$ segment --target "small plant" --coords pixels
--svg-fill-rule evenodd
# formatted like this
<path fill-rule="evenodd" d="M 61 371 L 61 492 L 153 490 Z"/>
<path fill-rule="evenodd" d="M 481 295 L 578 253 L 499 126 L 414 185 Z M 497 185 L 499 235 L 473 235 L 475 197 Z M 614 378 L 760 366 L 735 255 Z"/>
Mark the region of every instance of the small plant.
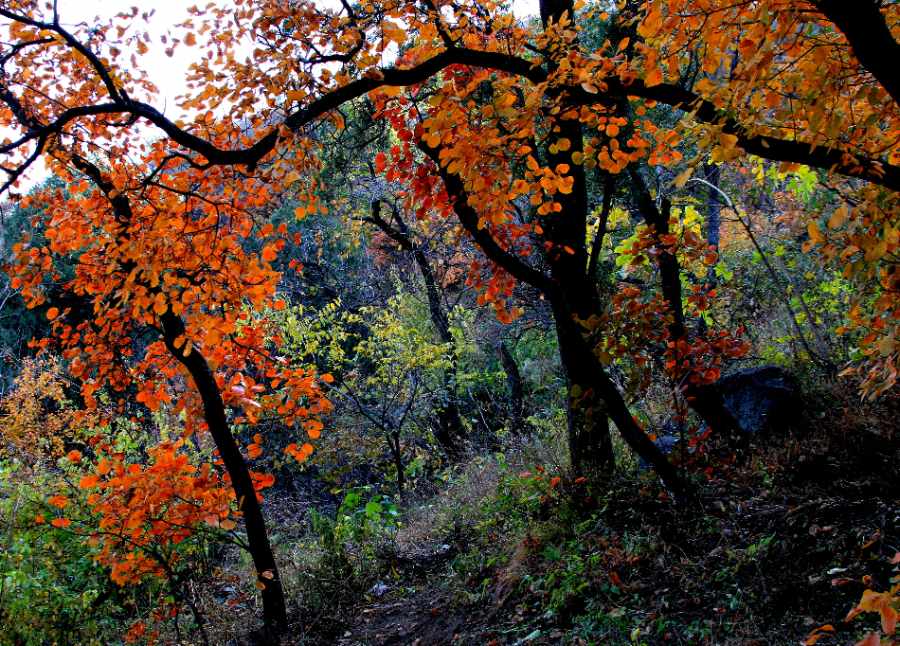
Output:
<path fill-rule="evenodd" d="M 887 590 L 881 592 L 868 588 L 864 591 L 860 600 L 850 611 L 844 621 L 848 622 L 865 613 L 877 613 L 880 619 L 881 627 L 884 637 L 877 630 L 868 633 L 856 646 L 893 646 L 897 644 L 896 634 L 897 622 L 900 615 L 900 552 L 896 552 L 890 563 L 894 566 L 894 576 L 890 579 L 891 587 Z M 807 646 L 812 646 L 835 631 L 834 627 L 828 624 L 817 628 L 808 636 L 804 643 Z"/>
<path fill-rule="evenodd" d="M 324 554 L 324 561 L 344 576 L 365 577 L 378 557 L 378 549 L 393 540 L 399 527 L 399 510 L 391 498 L 382 494 L 371 495 L 371 486 L 350 489 L 345 495 L 334 518 L 312 511 L 312 530 L 317 537 Z"/>

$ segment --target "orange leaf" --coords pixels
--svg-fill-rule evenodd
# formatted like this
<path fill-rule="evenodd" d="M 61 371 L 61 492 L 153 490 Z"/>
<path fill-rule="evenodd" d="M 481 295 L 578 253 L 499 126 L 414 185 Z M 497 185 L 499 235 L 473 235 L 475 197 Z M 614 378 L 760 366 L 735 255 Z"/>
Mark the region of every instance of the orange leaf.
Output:
<path fill-rule="evenodd" d="M 870 633 L 862 640 L 856 643 L 855 646 L 881 646 L 880 634 L 876 633 Z"/>
<path fill-rule="evenodd" d="M 55 495 L 47 499 L 48 504 L 61 509 L 65 508 L 69 504 L 69 500 L 65 496 L 59 495 Z"/>
<path fill-rule="evenodd" d="M 99 480 L 98 476 L 94 475 L 86 475 L 80 479 L 79 484 L 80 489 L 88 489 L 97 486 Z"/>
<path fill-rule="evenodd" d="M 835 629 L 832 625 L 828 624 L 815 629 L 807 638 L 803 643 L 806 646 L 812 646 L 830 633 L 833 633 Z"/>
<path fill-rule="evenodd" d="M 277 251 L 274 246 L 270 244 L 265 246 L 262 251 L 262 259 L 267 262 L 273 262 L 277 257 Z"/>

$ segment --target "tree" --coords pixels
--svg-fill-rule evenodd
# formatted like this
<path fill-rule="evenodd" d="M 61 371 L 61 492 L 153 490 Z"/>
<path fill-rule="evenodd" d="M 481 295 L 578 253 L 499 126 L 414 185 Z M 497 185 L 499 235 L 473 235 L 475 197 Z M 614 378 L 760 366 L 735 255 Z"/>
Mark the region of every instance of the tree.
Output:
<path fill-rule="evenodd" d="M 328 9 L 260 0 L 229 9 L 198 10 L 199 27 L 189 22 L 179 43 L 194 45 L 198 32 L 217 34 L 207 45 L 210 55 L 191 72 L 195 94 L 182 105 L 198 113 L 192 124 L 177 124 L 145 102 L 132 98 L 145 84 L 135 67 L 116 62 L 120 49 L 102 41 L 132 38 L 124 21 L 96 26 L 79 38 L 61 27 L 56 12 L 33 5 L 0 10 L 11 24 L 7 63 L 17 62 L 6 82 L 4 121 L 21 135 L 4 147 L 10 184 L 43 152 L 83 146 L 82 128 L 95 140 L 136 147 L 133 123 L 146 120 L 165 132 L 167 150 L 150 161 L 169 172 L 202 168 L 228 182 L 222 168 L 264 174 L 270 186 L 294 185 L 317 168 L 312 130 L 322 117 L 341 125 L 340 105 L 370 94 L 385 117 L 391 117 L 401 144 L 378 164 L 391 178 L 405 181 L 413 208 L 456 217 L 496 270 L 484 293 L 503 312 L 503 297 L 517 280 L 535 286 L 551 304 L 570 387 L 570 442 L 575 469 L 606 473 L 613 462 L 606 418 L 611 418 L 631 448 L 650 461 L 673 491 L 684 489 L 675 471 L 639 426 L 583 333 L 582 322 L 603 311 L 589 267 L 587 181 L 594 168 L 616 176 L 644 159 L 652 165 L 674 166 L 682 159 L 677 144 L 686 134 L 717 163 L 747 153 L 789 164 L 806 164 L 829 174 L 863 181 L 864 203 L 853 220 L 865 229 L 854 253 L 864 254 L 856 270 L 861 276 L 879 274 L 883 294 L 872 325 L 881 384 L 890 383 L 898 357 L 891 319 L 897 278 L 888 256 L 897 248 L 895 191 L 900 187 L 896 145 L 885 134 L 896 130 L 897 108 L 890 75 L 861 34 L 868 30 L 891 50 L 897 48 L 887 26 L 895 22 L 896 6 L 867 1 L 865 11 L 849 12 L 826 0 L 801 6 L 779 0 L 726 7 L 675 0 L 656 0 L 606 13 L 603 5 L 585 6 L 577 21 L 572 0 L 542 0 L 540 26 L 533 31 L 518 24 L 502 3 L 388 2 Z M 634 35 L 585 48 L 578 25 L 609 20 L 620 26 L 607 34 L 626 34 L 629 21 L 639 22 Z M 643 199 L 642 215 L 651 219 L 646 246 L 666 265 L 666 224 Z M 685 111 L 683 128 L 660 127 L 645 115 L 658 102 Z M 69 91 L 54 87 L 49 63 L 71 67 Z M 231 104 L 227 120 L 215 121 L 210 110 L 226 97 Z M 312 180 L 307 180 L 304 210 L 319 209 Z M 244 37 L 258 44 L 246 60 L 236 52 Z M 667 342 L 680 354 L 669 314 Z M 383 63 L 395 44 L 403 49 L 392 65 Z M 679 173 L 676 185 L 687 180 L 691 167 Z M 813 243 L 825 240 L 812 228 Z M 708 361 L 696 365 L 706 375 Z"/>
<path fill-rule="evenodd" d="M 247 463 L 261 451 L 258 438 L 241 450 L 232 429 L 233 425 L 252 425 L 268 415 L 278 415 L 288 426 L 305 427 L 311 439 L 317 437 L 322 427 L 314 418 L 331 408 L 319 389 L 319 377 L 270 354 L 270 320 L 252 313 L 285 306 L 274 294 L 278 277 L 269 265 L 283 245 L 270 226 L 257 227 L 255 210 L 267 205 L 252 177 L 213 198 L 196 195 L 190 188 L 203 181 L 202 175 L 172 177 L 160 172 L 146 179 L 126 164 L 103 171 L 96 163 L 74 154 L 55 165 L 72 189 L 66 196 L 60 189 L 39 190 L 24 201 L 44 203 L 50 216 L 44 247 L 19 242 L 13 282 L 33 308 L 44 302 L 44 278 L 56 275 L 56 261 L 75 256 L 75 276 L 64 284 L 65 290 L 84 305 L 79 309 L 50 307 L 46 312 L 71 374 L 82 382 L 81 393 L 87 410 L 98 409 L 98 393 L 104 389 L 124 405 L 129 395 L 152 412 L 165 404 L 183 416 L 185 438 L 203 429 L 211 436 L 224 475 L 211 465 L 191 465 L 173 442 L 163 442 L 151 453 L 150 465 L 125 465 L 101 434 L 91 442 L 102 457 L 80 485 L 95 492 L 90 501 L 100 519 L 101 534 L 109 538 L 101 555 L 120 585 L 158 571 L 159 565 L 139 551 L 121 550 L 113 546 L 126 532 L 129 544 L 142 548 L 149 541 L 175 542 L 196 523 L 231 524 L 229 504 L 234 499 L 245 525 L 248 550 L 256 568 L 267 628 L 277 633 L 287 623 L 284 596 L 261 509 L 259 491 L 274 483 L 271 475 L 252 472 Z M 242 240 L 257 234 L 268 241 L 259 258 L 243 252 Z M 307 442 L 301 449 L 292 444 L 286 449 L 301 461 L 313 451 Z"/>
<path fill-rule="evenodd" d="M 382 214 L 382 200 L 377 200 L 372 203 L 371 213 L 363 219 L 374 225 L 398 245 L 404 251 L 412 255 L 425 287 L 430 317 L 440 340 L 452 353 L 454 341 L 451 333 L 449 316 L 440 292 L 431 263 L 426 255 L 423 244 L 415 239 L 396 206 L 391 209 L 391 218 L 387 219 Z M 458 454 L 460 449 L 459 445 L 465 435 L 457 403 L 455 390 L 457 357 L 451 355 L 445 377 L 446 401 L 436 407 L 439 428 L 438 441 L 451 455 Z"/>

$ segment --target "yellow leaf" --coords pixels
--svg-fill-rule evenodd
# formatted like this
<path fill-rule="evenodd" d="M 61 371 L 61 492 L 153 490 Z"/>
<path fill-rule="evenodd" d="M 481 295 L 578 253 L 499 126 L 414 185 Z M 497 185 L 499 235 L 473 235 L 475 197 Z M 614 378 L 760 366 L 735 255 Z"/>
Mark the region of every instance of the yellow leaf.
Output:
<path fill-rule="evenodd" d="M 818 244 L 824 240 L 823 236 L 816 221 L 810 221 L 807 227 L 808 234 L 813 245 Z"/>
<path fill-rule="evenodd" d="M 845 205 L 842 205 L 834 211 L 829 219 L 827 224 L 830 229 L 835 229 L 839 227 L 847 221 L 849 215 L 849 211 Z"/>
<path fill-rule="evenodd" d="M 644 82 L 646 87 L 652 87 L 661 84 L 663 80 L 663 75 L 661 69 L 656 67 L 651 70 L 649 70 L 645 76 Z"/>
<path fill-rule="evenodd" d="M 882 240 L 867 250 L 864 257 L 865 261 L 872 262 L 881 259 L 886 253 L 886 242 Z"/>
<path fill-rule="evenodd" d="M 691 177 L 694 171 L 694 167 L 688 167 L 675 178 L 674 185 L 675 187 L 680 188 L 684 187 L 687 182 Z"/>
<path fill-rule="evenodd" d="M 719 142 L 721 146 L 727 150 L 735 147 L 739 138 L 735 135 L 726 133 L 720 133 L 719 138 Z"/>
<path fill-rule="evenodd" d="M 806 646 L 812 646 L 818 642 L 821 639 L 834 632 L 834 627 L 830 623 L 814 630 L 803 643 Z"/>

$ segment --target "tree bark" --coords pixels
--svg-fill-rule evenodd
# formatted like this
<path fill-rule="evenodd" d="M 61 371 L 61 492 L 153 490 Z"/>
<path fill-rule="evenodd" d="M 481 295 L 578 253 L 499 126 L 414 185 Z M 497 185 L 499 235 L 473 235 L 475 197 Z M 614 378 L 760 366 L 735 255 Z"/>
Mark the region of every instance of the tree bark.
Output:
<path fill-rule="evenodd" d="M 522 378 L 514 357 L 505 341 L 500 341 L 498 348 L 501 364 L 505 372 L 508 392 L 509 420 L 511 429 L 514 433 L 520 430 L 524 413 L 524 390 Z"/>
<path fill-rule="evenodd" d="M 189 344 L 178 349 L 175 344 L 179 338 L 185 338 L 186 329 L 183 320 L 168 309 L 160 318 L 163 340 L 170 353 L 188 370 L 202 399 L 205 420 L 224 464 L 245 522 L 248 549 L 254 562 L 260 585 L 266 631 L 273 640 L 286 628 L 287 620 L 285 597 L 266 529 L 265 523 L 248 468 L 228 425 L 224 403 L 214 376 L 205 358 Z M 104 192 L 112 207 L 120 226 L 118 236 L 126 236 L 133 214 L 130 201 L 124 192 L 115 192 L 113 184 L 105 178 L 99 168 L 88 160 L 76 156 L 72 160 L 73 164 L 84 173 Z M 122 271 L 129 273 L 135 268 L 132 262 L 120 264 Z M 152 293 L 159 288 L 145 285 Z"/>
<path fill-rule="evenodd" d="M 552 130 L 559 133 L 550 139 L 546 150 L 547 164 L 551 169 L 567 164 L 573 183 L 571 192 L 554 196 L 562 211 L 545 219 L 542 223 L 549 246 L 544 255 L 553 281 L 558 287 L 556 300 L 552 303 L 562 364 L 566 374 L 568 390 L 567 401 L 568 439 L 571 463 L 575 475 L 598 479 L 612 474 L 615 464 L 609 427 L 608 406 L 596 383 L 595 364 L 591 350 L 585 342 L 579 320 L 587 320 L 599 307 L 598 297 L 592 277 L 588 275 L 590 260 L 587 248 L 587 216 L 588 212 L 587 179 L 583 165 L 571 164 L 572 156 L 583 151 L 583 130 L 580 121 L 574 118 L 555 118 Z M 574 6 L 572 0 L 540 0 L 541 19 L 545 27 L 565 16 L 574 18 Z M 553 141 L 567 139 L 570 145 L 553 153 L 549 146 Z M 551 101 L 560 97 L 560 89 L 550 89 L 547 96 Z M 546 64 L 551 71 L 557 66 L 557 62 L 551 58 Z"/>
<path fill-rule="evenodd" d="M 613 448 L 609 428 L 608 407 L 597 381 L 599 376 L 592 353 L 585 342 L 577 323 L 566 312 L 559 312 L 555 317 L 560 356 L 566 377 L 567 391 L 567 419 L 568 445 L 572 469 L 576 476 L 597 480 L 611 475 L 615 467 Z"/>
<path fill-rule="evenodd" d="M 397 472 L 397 478 L 398 496 L 403 497 L 405 490 L 405 477 L 401 443 L 400 442 L 400 432 L 397 430 L 393 430 L 388 433 L 388 444 L 390 448 L 395 468 Z"/>
<path fill-rule="evenodd" d="M 854 54 L 864 69 L 870 72 L 892 98 L 896 105 L 900 105 L 900 78 L 895 67 L 900 57 L 900 45 L 894 38 L 880 7 L 881 3 L 874 0 L 816 0 L 815 4 L 823 14 L 837 26 L 847 39 Z"/>
<path fill-rule="evenodd" d="M 560 356 L 570 386 L 568 399 L 571 457 L 574 471 L 612 469 L 612 447 L 607 417 L 611 418 L 630 447 L 651 464 L 668 488 L 678 497 L 685 496 L 687 489 L 676 470 L 631 416 L 626 403 L 585 340 L 578 319 L 585 320 L 597 305 L 596 290 L 585 272 L 589 261 L 585 242 L 587 209 L 585 204 L 583 173 L 577 165 L 573 171 L 575 178 L 574 199 L 585 208 L 578 210 L 564 206 L 555 223 L 544 227 L 546 237 L 556 254 L 546 258 L 552 269 L 549 276 L 500 246 L 487 228 L 480 227 L 478 212 L 470 205 L 463 181 L 441 164 L 439 149 L 421 141 L 417 145 L 435 164 L 460 223 L 487 257 L 517 279 L 538 289 L 551 305 L 560 346 Z M 580 131 L 576 139 L 570 139 L 572 150 L 581 149 Z M 581 396 L 577 401 L 572 397 L 573 385 L 579 386 Z M 564 245 L 569 246 L 573 253 L 565 252 Z"/>
<path fill-rule="evenodd" d="M 206 423 L 228 474 L 245 524 L 247 546 L 257 573 L 257 580 L 260 585 L 265 627 L 270 638 L 274 639 L 286 629 L 287 616 L 284 592 L 260 506 L 248 467 L 232 434 L 227 419 L 225 405 L 214 376 L 205 358 L 186 341 L 187 346 L 175 347 L 176 340 L 185 338 L 185 326 L 183 321 L 168 310 L 161 318 L 165 345 L 170 352 L 189 372 L 202 399 Z"/>
<path fill-rule="evenodd" d="M 707 192 L 706 227 L 706 236 L 708 244 L 718 253 L 720 244 L 721 228 L 721 199 L 715 190 L 710 188 Z M 721 168 L 715 164 L 707 164 L 705 168 L 706 179 L 713 187 L 718 187 L 721 176 Z M 716 265 L 711 265 L 707 271 L 706 282 L 709 288 L 714 288 L 717 283 L 715 269 Z"/>

